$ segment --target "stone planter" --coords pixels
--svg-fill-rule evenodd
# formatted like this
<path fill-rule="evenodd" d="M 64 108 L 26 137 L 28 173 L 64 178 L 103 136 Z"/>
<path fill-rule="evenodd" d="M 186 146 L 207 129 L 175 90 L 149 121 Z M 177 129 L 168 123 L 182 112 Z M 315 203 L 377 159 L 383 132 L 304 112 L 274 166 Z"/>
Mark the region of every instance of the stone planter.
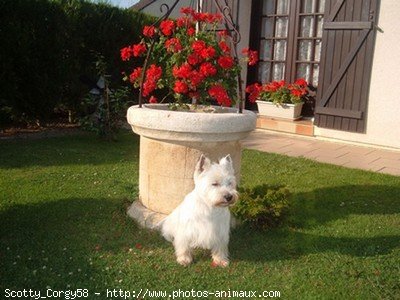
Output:
<path fill-rule="evenodd" d="M 264 116 L 280 118 L 295 120 L 301 118 L 301 112 L 303 104 L 304 103 L 294 104 L 287 104 L 277 105 L 271 102 L 261 101 L 256 101 L 257 103 L 259 114 Z"/>
<path fill-rule="evenodd" d="M 193 176 L 195 165 L 202 152 L 212 160 L 216 161 L 229 153 L 232 158 L 237 178 L 240 176 L 241 148 L 240 140 L 244 138 L 255 128 L 256 120 L 256 115 L 252 112 L 244 110 L 243 114 L 237 114 L 236 109 L 228 108 L 222 109 L 221 113 L 200 113 L 173 111 L 168 110 L 166 105 L 158 104 L 148 104 L 140 108 L 134 105 L 128 109 L 127 119 L 134 132 L 140 135 L 139 200 L 134 202 L 127 213 L 142 225 L 151 228 L 174 209 L 194 187 Z"/>

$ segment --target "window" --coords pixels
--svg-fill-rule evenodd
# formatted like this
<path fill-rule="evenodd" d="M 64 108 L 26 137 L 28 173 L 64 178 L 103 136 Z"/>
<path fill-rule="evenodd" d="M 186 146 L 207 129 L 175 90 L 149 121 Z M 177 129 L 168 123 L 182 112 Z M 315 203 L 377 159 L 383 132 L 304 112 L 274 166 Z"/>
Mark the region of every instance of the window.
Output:
<path fill-rule="evenodd" d="M 325 0 L 262 0 L 252 9 L 259 9 L 258 17 L 260 29 L 256 30 L 260 57 L 257 74 L 257 80 L 263 83 L 274 80 L 280 80 L 293 81 L 298 78 L 304 78 L 316 88 L 318 84 L 319 66 L 321 49 L 322 29 L 324 12 Z"/>

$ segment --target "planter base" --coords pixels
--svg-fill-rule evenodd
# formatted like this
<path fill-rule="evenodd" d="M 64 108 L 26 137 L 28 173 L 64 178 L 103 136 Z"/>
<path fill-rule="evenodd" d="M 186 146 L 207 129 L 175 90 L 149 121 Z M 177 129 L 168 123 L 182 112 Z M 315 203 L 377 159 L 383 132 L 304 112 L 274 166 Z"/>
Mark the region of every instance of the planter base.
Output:
<path fill-rule="evenodd" d="M 164 219 L 167 215 L 153 211 L 145 207 L 140 201 L 136 200 L 132 204 L 128 209 L 127 213 L 129 217 L 133 219 L 141 226 L 145 228 L 156 230 L 158 229 L 157 224 Z"/>
<path fill-rule="evenodd" d="M 241 144 L 239 141 L 215 142 L 170 142 L 148 138 L 141 136 L 140 141 L 140 154 L 139 187 L 140 193 L 139 200 L 143 205 L 153 211 L 165 214 L 168 214 L 183 201 L 184 197 L 193 190 L 194 186 L 193 175 L 194 169 L 199 157 L 204 154 L 213 161 L 217 161 L 228 154 L 230 154 L 232 159 L 237 179 L 239 182 L 240 174 Z"/>

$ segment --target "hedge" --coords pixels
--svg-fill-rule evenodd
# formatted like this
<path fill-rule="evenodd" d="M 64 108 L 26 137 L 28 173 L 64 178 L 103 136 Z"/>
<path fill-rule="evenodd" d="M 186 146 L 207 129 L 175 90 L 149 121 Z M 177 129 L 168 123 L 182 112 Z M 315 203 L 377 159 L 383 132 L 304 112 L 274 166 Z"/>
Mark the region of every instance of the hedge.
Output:
<path fill-rule="evenodd" d="M 115 85 L 121 85 L 123 66 L 119 58 L 119 49 L 128 44 L 138 42 L 141 29 L 143 25 L 152 21 L 148 16 L 129 9 L 121 9 L 104 3 L 96 4 L 81 0 L 0 0 L 0 38 L 1 42 L 0 53 L 0 125 L 11 122 L 38 120 L 44 122 L 55 117 L 58 110 L 78 112 L 81 99 L 90 88 L 82 82 L 82 78 L 89 78 L 96 82 L 95 63 L 96 55 L 103 55 L 109 68 L 108 71 Z"/>

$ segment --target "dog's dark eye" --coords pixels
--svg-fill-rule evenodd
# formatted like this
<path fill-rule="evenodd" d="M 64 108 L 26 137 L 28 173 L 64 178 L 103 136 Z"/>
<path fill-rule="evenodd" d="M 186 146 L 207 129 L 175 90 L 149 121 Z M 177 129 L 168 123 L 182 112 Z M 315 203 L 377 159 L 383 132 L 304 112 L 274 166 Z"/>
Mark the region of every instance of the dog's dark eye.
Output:
<path fill-rule="evenodd" d="M 214 182 L 213 184 L 212 182 L 212 186 L 216 187 L 220 185 L 218 182 Z"/>

